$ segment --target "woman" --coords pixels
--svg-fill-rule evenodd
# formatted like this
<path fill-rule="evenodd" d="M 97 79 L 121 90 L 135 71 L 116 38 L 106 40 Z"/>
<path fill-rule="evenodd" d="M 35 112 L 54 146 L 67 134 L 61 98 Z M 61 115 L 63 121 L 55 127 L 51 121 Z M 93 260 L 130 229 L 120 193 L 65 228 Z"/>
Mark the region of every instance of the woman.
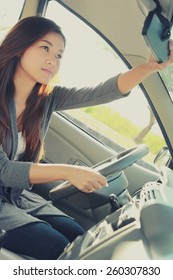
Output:
<path fill-rule="evenodd" d="M 40 156 L 46 132 L 53 112 L 71 108 L 76 108 L 104 103 L 126 96 L 130 91 L 134 87 L 150 74 L 162 69 L 171 64 L 172 54 L 166 63 L 159 64 L 151 58 L 149 61 L 127 72 L 112 78 L 94 88 L 72 89 L 56 86 L 52 89 L 49 88 L 50 81 L 58 71 L 65 47 L 65 38 L 60 28 L 53 22 L 47 19 L 39 17 L 29 17 L 18 22 L 7 35 L 0 47 L 0 228 L 6 230 L 7 234 L 3 246 L 17 253 L 24 254 L 37 259 L 56 259 L 62 252 L 65 246 L 79 235 L 83 234 L 84 230 L 71 218 L 67 216 L 45 200 L 31 192 L 32 185 L 61 180 L 67 180 L 82 192 L 92 192 L 107 185 L 106 178 L 91 168 L 62 164 L 45 164 L 39 163 Z"/>

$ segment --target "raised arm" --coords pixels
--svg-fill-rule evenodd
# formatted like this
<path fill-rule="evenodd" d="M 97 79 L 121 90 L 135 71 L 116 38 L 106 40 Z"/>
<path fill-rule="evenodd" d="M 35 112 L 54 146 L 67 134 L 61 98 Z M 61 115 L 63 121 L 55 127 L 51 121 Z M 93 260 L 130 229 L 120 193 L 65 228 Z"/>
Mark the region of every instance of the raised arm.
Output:
<path fill-rule="evenodd" d="M 170 51 L 170 55 L 168 61 L 164 63 L 157 63 L 155 59 L 151 56 L 149 58 L 147 62 L 143 64 L 133 68 L 130 70 L 124 73 L 120 74 L 116 82 L 116 85 L 121 93 L 124 94 L 128 93 L 131 90 L 137 85 L 143 81 L 146 78 L 153 73 L 157 72 L 167 67 L 172 63 L 173 59 L 173 42 L 171 41 L 170 40 L 169 47 Z"/>

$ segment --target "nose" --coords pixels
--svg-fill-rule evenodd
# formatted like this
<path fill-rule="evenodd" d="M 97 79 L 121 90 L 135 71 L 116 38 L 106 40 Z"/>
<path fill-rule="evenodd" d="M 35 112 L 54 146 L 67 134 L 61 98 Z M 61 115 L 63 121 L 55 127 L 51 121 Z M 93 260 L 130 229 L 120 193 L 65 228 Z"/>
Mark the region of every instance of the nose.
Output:
<path fill-rule="evenodd" d="M 47 58 L 47 63 L 52 66 L 54 66 L 54 67 L 58 65 L 58 62 L 55 56 L 51 55 Z"/>

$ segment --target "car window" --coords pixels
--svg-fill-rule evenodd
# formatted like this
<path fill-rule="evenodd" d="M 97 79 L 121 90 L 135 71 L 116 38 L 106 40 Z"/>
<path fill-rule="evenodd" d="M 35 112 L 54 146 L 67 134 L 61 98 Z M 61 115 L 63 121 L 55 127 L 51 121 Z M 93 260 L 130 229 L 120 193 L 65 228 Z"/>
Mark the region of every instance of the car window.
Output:
<path fill-rule="evenodd" d="M 25 0 L 15 0 L 11 1 L 9 0 L 3 1 L 5 0 L 0 0 L 0 40 L 2 40 L 5 35 L 10 28 L 16 23 L 20 16 Z"/>
<path fill-rule="evenodd" d="M 153 114 L 141 89 L 138 85 L 129 96 L 120 100 L 115 101 L 108 104 L 85 108 L 66 111 L 62 113 L 67 116 L 75 123 L 84 129 L 106 145 L 117 151 L 133 147 L 137 144 L 142 143 L 146 143 L 150 149 L 150 154 L 144 158 L 150 168 L 156 155 L 163 146 L 165 146 L 165 142 Z M 115 51 L 94 31 L 83 22 L 55 1 L 50 1 L 45 16 L 55 21 L 62 29 L 67 39 L 67 44 L 58 79 L 58 83 L 61 83 L 67 86 L 93 86 L 106 79 L 119 73 L 127 70 L 127 66 Z"/>
<path fill-rule="evenodd" d="M 160 70 L 160 74 L 169 92 L 170 96 L 173 102 L 173 87 L 172 78 L 173 68 L 173 64 L 172 64 L 167 68 L 166 68 L 161 71 Z M 173 41 L 173 31 L 171 34 L 171 38 Z"/>

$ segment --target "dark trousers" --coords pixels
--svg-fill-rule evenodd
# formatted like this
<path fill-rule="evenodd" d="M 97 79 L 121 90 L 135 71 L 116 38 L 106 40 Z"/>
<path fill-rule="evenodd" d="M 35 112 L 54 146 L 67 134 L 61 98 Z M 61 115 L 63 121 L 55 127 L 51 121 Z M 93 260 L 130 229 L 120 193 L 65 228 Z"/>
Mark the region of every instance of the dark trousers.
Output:
<path fill-rule="evenodd" d="M 78 235 L 82 235 L 84 232 L 83 228 L 71 218 L 64 216 L 48 216 L 40 216 L 39 219 L 45 221 L 50 224 L 44 223 L 41 221 L 28 224 L 8 231 L 4 242 L 3 247 L 19 254 L 23 254 L 39 260 L 50 260 L 57 259 L 63 251 L 67 244 L 72 242 Z"/>

